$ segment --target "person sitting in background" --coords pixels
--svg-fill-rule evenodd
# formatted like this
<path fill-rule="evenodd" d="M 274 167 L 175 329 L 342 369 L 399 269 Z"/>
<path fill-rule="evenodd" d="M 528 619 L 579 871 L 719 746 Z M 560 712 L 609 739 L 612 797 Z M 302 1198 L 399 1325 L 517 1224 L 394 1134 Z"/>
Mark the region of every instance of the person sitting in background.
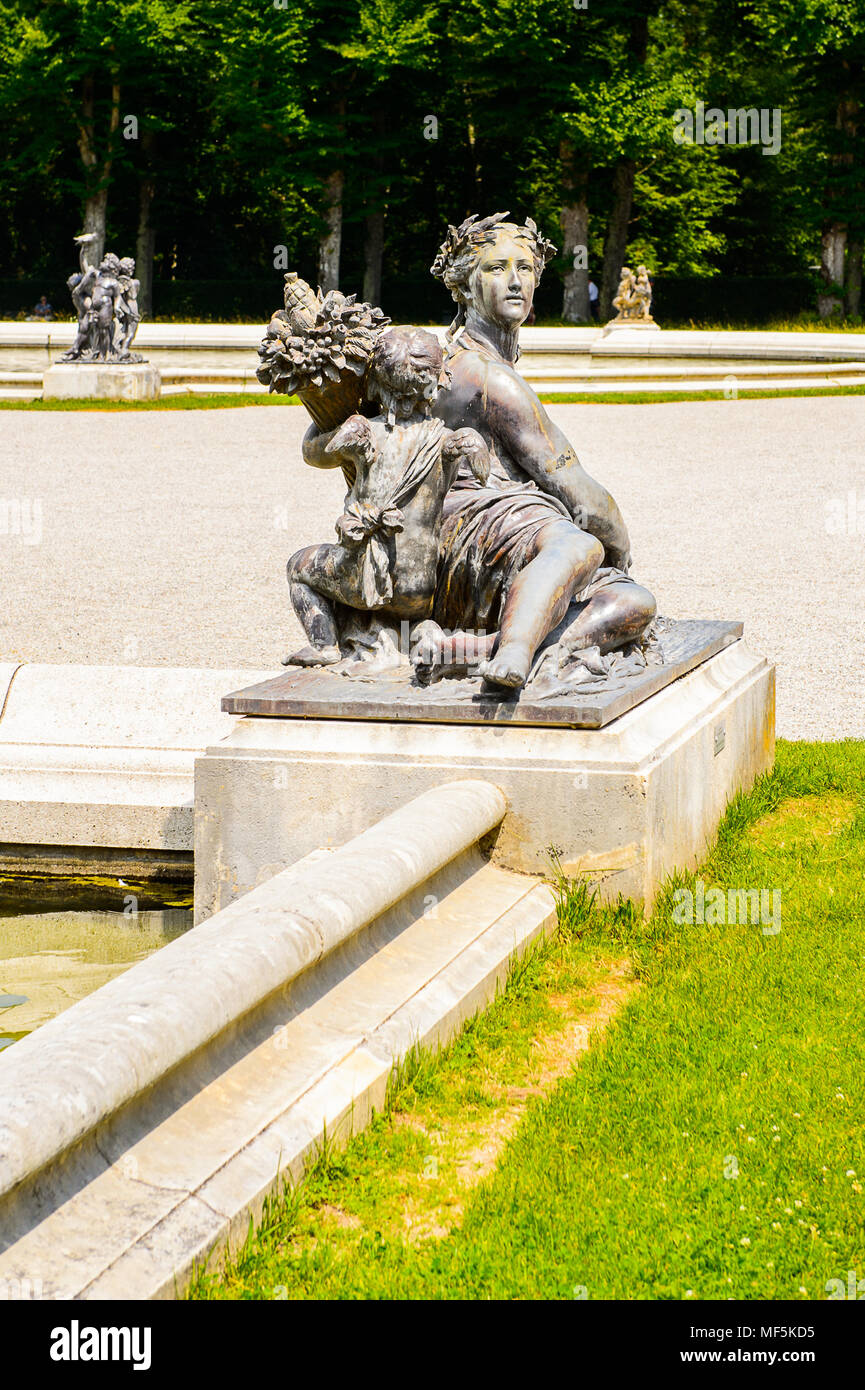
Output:
<path fill-rule="evenodd" d="M 52 305 L 48 301 L 47 296 L 43 294 L 40 299 L 34 307 L 33 314 L 30 316 L 31 320 L 51 320 L 55 317 Z"/>

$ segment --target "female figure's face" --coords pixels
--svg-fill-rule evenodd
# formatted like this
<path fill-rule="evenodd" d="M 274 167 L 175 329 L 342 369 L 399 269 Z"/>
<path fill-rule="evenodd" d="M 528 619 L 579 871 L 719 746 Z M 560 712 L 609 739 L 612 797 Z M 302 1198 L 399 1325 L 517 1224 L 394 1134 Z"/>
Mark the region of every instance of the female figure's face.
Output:
<path fill-rule="evenodd" d="M 521 325 L 530 313 L 535 285 L 535 271 L 532 253 L 526 241 L 502 230 L 494 241 L 482 247 L 470 281 L 471 303 L 477 312 L 500 327 L 513 329 Z"/>

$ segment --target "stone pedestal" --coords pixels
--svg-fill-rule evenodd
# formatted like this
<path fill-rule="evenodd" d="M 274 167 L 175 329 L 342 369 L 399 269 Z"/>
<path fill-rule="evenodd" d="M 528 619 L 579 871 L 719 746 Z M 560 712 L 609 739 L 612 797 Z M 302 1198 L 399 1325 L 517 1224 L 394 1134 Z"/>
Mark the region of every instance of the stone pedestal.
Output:
<path fill-rule="evenodd" d="M 134 363 L 55 363 L 44 373 L 42 400 L 61 400 L 84 399 L 134 401 L 159 399 L 161 392 L 161 378 L 158 369 L 148 362 Z"/>
<path fill-rule="evenodd" d="M 603 337 L 613 332 L 619 333 L 626 332 L 632 332 L 641 333 L 661 331 L 659 325 L 653 321 L 612 320 L 603 327 Z"/>
<path fill-rule="evenodd" d="M 567 875 L 589 877 L 607 898 L 621 894 L 649 903 L 671 870 L 696 866 L 711 841 L 728 800 L 772 765 L 774 753 L 774 668 L 739 640 L 601 729 L 322 718 L 241 717 L 228 737 L 195 761 L 195 917 L 202 920 L 313 850 L 341 844 L 431 786 L 477 776 L 502 788 L 509 807 L 491 850 L 493 862 L 522 873 L 548 874 L 554 848 Z"/>

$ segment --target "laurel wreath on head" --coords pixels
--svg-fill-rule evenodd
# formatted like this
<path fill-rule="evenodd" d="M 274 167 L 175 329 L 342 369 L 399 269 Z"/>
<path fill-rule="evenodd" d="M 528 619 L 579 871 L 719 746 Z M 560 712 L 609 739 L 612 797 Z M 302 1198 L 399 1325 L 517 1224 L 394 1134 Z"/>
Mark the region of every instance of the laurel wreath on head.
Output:
<path fill-rule="evenodd" d="M 498 229 L 506 223 L 509 213 L 505 211 L 480 219 L 476 213 L 470 216 L 457 227 L 449 224 L 446 237 L 440 248 L 430 269 L 433 276 L 444 279 L 449 266 L 467 249 L 492 241 Z M 556 253 L 556 246 L 542 235 L 533 219 L 528 217 L 524 225 L 532 239 L 536 253 L 545 266 Z"/>

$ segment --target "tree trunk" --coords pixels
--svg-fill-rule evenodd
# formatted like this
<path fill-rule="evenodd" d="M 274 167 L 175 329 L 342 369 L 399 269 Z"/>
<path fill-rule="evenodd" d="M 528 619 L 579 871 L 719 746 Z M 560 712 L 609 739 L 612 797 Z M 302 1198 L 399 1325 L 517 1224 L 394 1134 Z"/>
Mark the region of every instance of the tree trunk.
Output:
<path fill-rule="evenodd" d="M 861 311 L 862 282 L 863 270 L 863 242 L 860 236 L 852 236 L 848 242 L 845 281 L 845 300 L 844 304 L 845 314 L 849 317 L 858 317 Z"/>
<path fill-rule="evenodd" d="M 607 228 L 604 252 L 602 283 L 600 289 L 600 318 L 605 321 L 612 316 L 614 298 L 617 291 L 627 246 L 629 224 L 632 210 L 636 163 L 633 158 L 621 158 L 615 169 L 613 201 Z"/>
<path fill-rule="evenodd" d="M 844 210 L 837 208 L 837 193 L 828 189 L 824 204 L 830 212 L 823 225 L 821 241 L 821 286 L 817 301 L 819 315 L 822 319 L 843 311 L 850 312 L 848 307 L 851 297 L 858 302 L 861 295 L 861 239 L 851 240 L 851 258 L 854 264 L 848 266 L 845 275 L 845 254 L 848 238 L 848 227 Z M 856 139 L 860 106 L 859 100 L 844 93 L 839 100 L 836 112 L 836 129 L 843 132 L 849 143 Z M 852 147 L 832 156 L 832 164 L 849 168 L 853 160 Z M 855 249 L 858 245 L 858 257 Z"/>
<path fill-rule="evenodd" d="M 840 313 L 843 307 L 841 295 L 844 282 L 844 269 L 847 234 L 846 224 L 834 220 L 824 225 L 821 242 L 821 272 L 822 288 L 818 296 L 818 312 L 821 318 L 825 318 L 834 313 Z"/>
<path fill-rule="evenodd" d="M 139 191 L 139 215 L 136 244 L 136 275 L 140 283 L 138 305 L 142 318 L 153 318 L 153 265 L 155 246 L 155 230 L 151 221 L 151 210 L 155 192 L 155 181 L 149 177 L 142 180 Z"/>
<path fill-rule="evenodd" d="M 482 191 L 482 177 L 477 148 L 476 130 L 468 88 L 464 86 L 463 91 L 467 139 L 466 189 L 467 193 L 466 202 L 467 214 L 480 213 L 483 204 Z"/>
<path fill-rule="evenodd" d="M 156 191 L 153 157 L 155 146 L 155 133 L 150 130 L 143 130 L 141 140 L 142 167 L 139 186 L 139 211 L 135 254 L 136 266 L 136 275 L 140 283 L 138 303 L 142 318 L 153 318 L 153 264 L 155 248 L 155 230 L 152 224 L 152 207 Z"/>
<path fill-rule="evenodd" d="M 845 314 L 852 317 L 859 316 L 861 305 L 863 242 L 861 228 L 856 232 L 848 233 L 846 265 L 843 274 Z M 861 104 L 857 96 L 847 94 L 839 104 L 837 121 L 852 146 L 857 139 L 860 124 Z M 842 156 L 842 162 L 849 166 L 853 164 L 854 155 L 851 147 Z"/>
<path fill-rule="evenodd" d="M 562 251 L 570 266 L 564 275 L 562 317 L 567 322 L 587 322 L 591 315 L 588 285 L 589 273 L 587 264 L 574 265 L 575 259 L 584 261 L 587 254 L 588 232 L 588 205 L 586 199 L 587 172 L 575 168 L 573 147 L 569 141 L 562 139 L 559 149 L 562 187 L 565 200 L 560 212 L 560 223 L 563 238 Z M 578 247 L 584 254 L 578 258 L 574 256 Z"/>
<path fill-rule="evenodd" d="M 107 205 L 107 187 L 102 187 L 86 198 L 84 206 L 84 222 L 83 231 L 88 234 L 94 234 L 97 239 L 88 246 L 88 260 L 95 266 L 101 261 L 105 248 Z"/>
<path fill-rule="evenodd" d="M 363 286 L 363 299 L 374 306 L 379 306 L 381 297 L 383 253 L 384 247 L 384 209 L 380 208 L 369 213 L 366 218 L 366 234 L 364 254 L 365 258 Z"/>
<path fill-rule="evenodd" d="M 98 264 L 102 257 L 105 245 L 108 190 L 113 160 L 114 147 L 120 122 L 120 87 L 115 77 L 112 81 L 112 97 L 108 133 L 103 160 L 99 161 L 95 124 L 95 78 L 91 75 L 83 77 L 78 137 L 78 146 L 85 173 L 84 232 L 95 234 L 96 239 L 89 247 L 89 259 L 92 264 Z"/>
<path fill-rule="evenodd" d="M 385 224 L 385 211 L 389 187 L 383 151 L 387 141 L 387 114 L 390 104 L 381 99 L 372 116 L 372 146 L 365 155 L 367 175 L 365 179 L 364 198 L 366 209 L 364 255 L 363 299 L 377 307 L 381 304 Z"/>
<path fill-rule="evenodd" d="M 636 168 L 636 159 L 622 155 L 617 163 L 614 178 L 613 202 L 608 223 L 604 252 L 602 283 L 600 289 L 600 317 L 604 322 L 613 315 L 613 299 L 617 292 L 627 247 L 628 233 L 632 210 Z M 648 13 L 642 8 L 631 19 L 628 43 L 628 52 L 633 64 L 639 66 L 645 65 L 648 51 Z"/>
<path fill-rule="evenodd" d="M 320 240 L 318 260 L 318 275 L 320 286 L 325 293 L 338 288 L 342 232 L 344 172 L 340 169 L 331 171 L 325 182 L 326 206 L 325 217 L 327 230 Z"/>

